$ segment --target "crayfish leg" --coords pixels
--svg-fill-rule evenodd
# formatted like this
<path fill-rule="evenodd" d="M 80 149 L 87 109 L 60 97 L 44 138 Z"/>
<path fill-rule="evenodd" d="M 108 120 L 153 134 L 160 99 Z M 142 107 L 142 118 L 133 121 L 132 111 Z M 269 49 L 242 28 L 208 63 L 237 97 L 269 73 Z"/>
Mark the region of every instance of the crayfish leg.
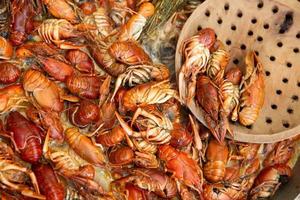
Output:
<path fill-rule="evenodd" d="M 46 199 L 45 196 L 34 192 L 27 188 L 24 188 L 21 190 L 21 194 L 27 197 L 38 199 L 46 200 L 44 199 Z"/>
<path fill-rule="evenodd" d="M 121 126 L 124 130 L 127 135 L 130 136 L 139 137 L 140 135 L 139 133 L 132 130 L 130 126 L 126 123 L 118 113 L 119 112 L 115 112 L 116 117 L 119 122 Z"/>

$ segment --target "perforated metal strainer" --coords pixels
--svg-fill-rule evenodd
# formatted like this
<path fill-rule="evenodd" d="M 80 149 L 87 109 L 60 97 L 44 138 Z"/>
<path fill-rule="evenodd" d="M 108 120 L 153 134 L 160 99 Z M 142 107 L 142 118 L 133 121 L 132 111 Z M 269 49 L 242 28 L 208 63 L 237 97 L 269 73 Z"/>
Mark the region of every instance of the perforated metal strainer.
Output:
<path fill-rule="evenodd" d="M 182 64 L 181 47 L 184 40 L 196 34 L 198 30 L 207 27 L 213 28 L 217 35 L 218 39 L 222 40 L 230 52 L 231 58 L 229 67 L 238 66 L 243 67 L 245 54 L 249 50 L 255 50 L 264 66 L 265 72 L 266 96 L 264 105 L 256 122 L 250 127 L 246 127 L 236 124 L 230 124 L 235 134 L 235 140 L 247 142 L 262 143 L 267 143 L 276 142 L 300 134 L 300 25 L 300 0 L 284 0 L 280 2 L 272 0 L 207 0 L 196 9 L 190 17 L 184 26 L 178 41 L 176 53 L 176 73 L 178 74 Z M 205 124 L 201 109 L 195 101 L 188 106 L 193 113 L 201 122 Z"/>

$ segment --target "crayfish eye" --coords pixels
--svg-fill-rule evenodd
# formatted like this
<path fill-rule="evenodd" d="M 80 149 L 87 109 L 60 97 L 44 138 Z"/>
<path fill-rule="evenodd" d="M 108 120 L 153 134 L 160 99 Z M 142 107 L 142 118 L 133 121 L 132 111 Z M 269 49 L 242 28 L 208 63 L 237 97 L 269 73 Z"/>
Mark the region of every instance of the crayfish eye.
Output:
<path fill-rule="evenodd" d="M 287 183 L 289 180 L 289 176 L 285 175 L 283 175 L 279 177 L 279 182 L 283 184 Z"/>
<path fill-rule="evenodd" d="M 166 172 L 166 175 L 170 176 L 174 175 L 170 172 Z"/>
<path fill-rule="evenodd" d="M 165 189 L 164 187 L 163 192 L 165 195 L 166 196 L 168 196 L 168 192 L 166 188 Z"/>
<path fill-rule="evenodd" d="M 213 188 L 213 192 L 217 194 L 221 193 L 220 192 L 218 188 Z"/>

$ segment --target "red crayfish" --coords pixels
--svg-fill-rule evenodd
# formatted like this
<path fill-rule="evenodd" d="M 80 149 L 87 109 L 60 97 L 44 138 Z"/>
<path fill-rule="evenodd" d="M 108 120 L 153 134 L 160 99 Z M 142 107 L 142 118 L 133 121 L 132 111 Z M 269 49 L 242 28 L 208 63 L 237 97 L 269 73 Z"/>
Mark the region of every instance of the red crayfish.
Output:
<path fill-rule="evenodd" d="M 23 160 L 24 160 L 31 163 L 35 163 L 39 160 L 42 155 L 42 147 L 41 130 L 34 124 L 28 120 L 22 115 L 18 112 L 17 111 L 13 111 L 8 115 L 7 122 L 7 129 L 10 133 L 10 137 L 17 151 L 19 151 Z"/>
<path fill-rule="evenodd" d="M 163 145 L 159 147 L 159 158 L 164 161 L 165 161 L 165 165 L 166 169 L 172 173 L 175 178 L 181 181 L 187 185 L 188 186 L 194 189 L 201 195 L 202 191 L 203 177 L 201 169 L 197 163 L 196 161 L 189 157 L 186 153 L 179 151 L 172 147 L 168 145 Z"/>
<path fill-rule="evenodd" d="M 40 188 L 42 195 L 43 193 L 46 197 L 46 199 L 57 200 L 63 200 L 65 196 L 65 191 L 63 185 L 60 183 L 59 182 L 55 173 L 52 168 L 48 165 L 38 164 L 33 167 L 33 171 L 36 176 L 38 184 L 41 186 Z"/>

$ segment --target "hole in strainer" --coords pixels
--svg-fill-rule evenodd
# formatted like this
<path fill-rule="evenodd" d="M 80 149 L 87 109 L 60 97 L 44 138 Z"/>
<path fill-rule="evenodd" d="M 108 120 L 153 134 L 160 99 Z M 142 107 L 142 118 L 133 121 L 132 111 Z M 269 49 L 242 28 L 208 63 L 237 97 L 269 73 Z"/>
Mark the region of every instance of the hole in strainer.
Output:
<path fill-rule="evenodd" d="M 277 60 L 276 59 L 274 56 L 270 56 L 270 60 L 273 61 Z"/>
<path fill-rule="evenodd" d="M 231 45 L 231 40 L 226 40 L 226 43 L 228 46 Z"/>
<path fill-rule="evenodd" d="M 257 19 L 256 18 L 252 18 L 251 23 L 253 24 L 257 23 Z"/>
<path fill-rule="evenodd" d="M 265 75 L 268 76 L 270 76 L 270 72 L 269 71 L 265 71 Z"/>
<path fill-rule="evenodd" d="M 198 31 L 202 30 L 202 26 L 199 25 L 197 28 Z"/>
<path fill-rule="evenodd" d="M 279 95 L 283 94 L 282 93 L 282 91 L 280 90 L 276 90 L 276 94 Z"/>
<path fill-rule="evenodd" d="M 299 48 L 295 48 L 293 49 L 294 53 L 299 53 Z"/>
<path fill-rule="evenodd" d="M 279 8 L 276 6 L 275 5 L 272 9 L 272 11 L 274 14 L 278 12 Z"/>
<path fill-rule="evenodd" d="M 240 48 L 243 50 L 247 50 L 245 49 L 247 48 L 245 44 L 241 44 Z"/>
<path fill-rule="evenodd" d="M 253 125 L 249 125 L 245 127 L 248 129 L 252 129 L 253 127 Z"/>
<path fill-rule="evenodd" d="M 286 64 L 288 68 L 291 68 L 292 67 L 292 63 L 288 62 L 286 63 L 288 64 Z"/>
<path fill-rule="evenodd" d="M 255 49 L 255 53 L 258 57 L 259 56 L 259 52 L 256 50 Z"/>
<path fill-rule="evenodd" d="M 241 18 L 243 15 L 242 11 L 239 10 L 237 14 L 237 17 Z"/>
<path fill-rule="evenodd" d="M 293 114 L 293 109 L 292 108 L 288 108 L 287 111 L 289 114 Z"/>
<path fill-rule="evenodd" d="M 265 28 L 263 29 L 269 29 L 269 24 L 267 23 L 266 24 L 265 23 L 263 27 Z"/>
<path fill-rule="evenodd" d="M 236 26 L 234 25 L 232 25 L 231 28 L 231 30 L 235 31 L 236 30 Z"/>
<path fill-rule="evenodd" d="M 287 121 L 283 121 L 282 124 L 285 128 L 289 128 L 290 126 L 290 125 Z"/>
<path fill-rule="evenodd" d="M 218 24 L 222 24 L 223 22 L 221 18 L 220 17 L 217 21 Z"/>
<path fill-rule="evenodd" d="M 299 99 L 300 98 L 296 95 L 293 95 L 292 98 L 293 101 L 298 101 Z"/>
<path fill-rule="evenodd" d="M 300 81 L 298 81 L 297 86 L 300 87 Z"/>
<path fill-rule="evenodd" d="M 269 117 L 266 118 L 266 123 L 271 124 L 272 123 L 272 119 Z"/>
<path fill-rule="evenodd" d="M 283 78 L 282 81 L 284 83 L 288 83 L 288 79 L 287 78 Z"/>
<path fill-rule="evenodd" d="M 264 4 L 261 0 L 257 5 L 258 8 L 262 8 L 264 5 Z"/>
<path fill-rule="evenodd" d="M 282 42 L 278 42 L 277 45 L 278 47 L 282 47 L 283 45 L 283 43 Z"/>
<path fill-rule="evenodd" d="M 229 4 L 227 2 L 224 6 L 224 10 L 229 10 Z"/>
<path fill-rule="evenodd" d="M 300 39 L 300 32 L 298 32 L 296 36 L 297 39 Z"/>
<path fill-rule="evenodd" d="M 276 104 L 272 104 L 271 107 L 272 109 L 276 110 L 277 109 L 277 105 Z"/>
<path fill-rule="evenodd" d="M 257 39 L 259 42 L 263 41 L 263 37 L 262 36 L 258 36 Z"/>
<path fill-rule="evenodd" d="M 249 30 L 248 32 L 248 36 L 252 36 L 253 35 L 253 31 Z"/>
<path fill-rule="evenodd" d="M 211 11 L 207 10 L 206 9 L 205 14 L 208 18 L 210 16 L 210 12 Z"/>

